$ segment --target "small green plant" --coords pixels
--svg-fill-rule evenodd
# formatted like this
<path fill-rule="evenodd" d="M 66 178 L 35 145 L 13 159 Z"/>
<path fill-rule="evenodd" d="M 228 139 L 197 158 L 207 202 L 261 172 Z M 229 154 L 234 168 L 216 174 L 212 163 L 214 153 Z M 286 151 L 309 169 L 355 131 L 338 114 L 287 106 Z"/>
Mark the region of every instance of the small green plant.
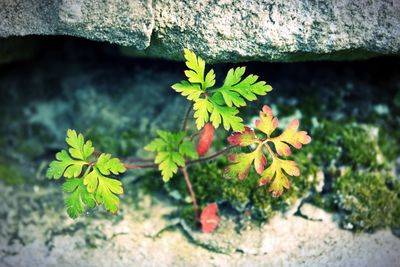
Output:
<path fill-rule="evenodd" d="M 242 179 L 246 178 L 252 164 L 260 177 L 258 184 L 262 186 L 270 184 L 269 189 L 274 197 L 279 197 L 285 189 L 290 189 L 290 182 L 287 176 L 300 176 L 300 171 L 295 161 L 284 159 L 291 154 L 290 146 L 298 149 L 312 140 L 305 131 L 298 131 L 299 121 L 294 119 L 280 135 L 272 136 L 278 125 L 278 121 L 269 107 L 265 105 L 260 112 L 260 118 L 256 122 L 256 128 L 260 133 L 259 137 L 252 128 L 244 125 L 239 108 L 246 106 L 248 101 L 253 101 L 271 91 L 272 87 L 263 81 L 259 81 L 256 75 L 244 76 L 245 66 L 229 70 L 221 87 L 214 87 L 216 83 L 214 70 L 209 70 L 206 75 L 205 61 L 186 48 L 184 54 L 188 69 L 184 72 L 188 80 L 172 85 L 172 89 L 184 96 L 192 103 L 185 114 L 180 132 L 157 131 L 157 137 L 144 148 L 148 151 L 156 154 L 154 159 L 139 160 L 135 163 L 148 162 L 139 164 L 125 163 L 109 154 L 97 152 L 90 141 L 85 141 L 84 136 L 68 129 L 66 141 L 70 147 L 68 151 L 64 150 L 56 154 L 56 160 L 51 163 L 47 173 L 47 177 L 55 179 L 65 178 L 63 189 L 67 194 L 65 201 L 68 215 L 72 218 L 76 218 L 88 208 L 103 205 L 106 210 L 116 214 L 120 202 L 119 197 L 123 192 L 122 183 L 115 177 L 133 168 L 160 169 L 163 181 L 168 182 L 179 170 L 182 174 L 192 199 L 196 219 L 202 226 L 203 232 L 211 232 L 216 228 L 219 222 L 216 203 L 208 204 L 199 215 L 197 200 L 189 178 L 187 166 L 205 162 L 222 156 L 232 150 L 247 149 L 247 153 L 234 153 L 227 157 L 231 163 L 225 170 L 225 177 Z M 214 132 L 221 124 L 226 131 L 234 130 L 228 140 L 231 145 L 211 155 L 205 156 L 212 145 Z M 193 110 L 197 130 L 193 136 L 188 134 L 188 121 Z M 197 147 L 195 141 L 198 136 Z"/>

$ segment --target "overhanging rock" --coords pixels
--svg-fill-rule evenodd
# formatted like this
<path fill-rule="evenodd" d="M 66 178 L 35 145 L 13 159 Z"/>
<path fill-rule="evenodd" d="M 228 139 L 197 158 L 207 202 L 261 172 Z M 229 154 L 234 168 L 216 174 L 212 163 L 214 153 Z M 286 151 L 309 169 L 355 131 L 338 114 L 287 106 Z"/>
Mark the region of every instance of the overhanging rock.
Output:
<path fill-rule="evenodd" d="M 150 0 L 92 0 L 49 0 L 39 1 L 17 0 L 2 0 L 0 4 L 0 37 L 32 35 L 68 35 L 120 44 L 125 47 L 124 51 L 130 54 L 181 60 L 183 47 L 191 48 L 211 62 L 231 62 L 251 60 L 264 61 L 289 61 L 327 59 L 354 59 L 387 54 L 400 55 L 400 0 L 335 0 L 308 1 L 286 0 L 251 0 L 245 1 L 223 0 L 200 1 Z"/>

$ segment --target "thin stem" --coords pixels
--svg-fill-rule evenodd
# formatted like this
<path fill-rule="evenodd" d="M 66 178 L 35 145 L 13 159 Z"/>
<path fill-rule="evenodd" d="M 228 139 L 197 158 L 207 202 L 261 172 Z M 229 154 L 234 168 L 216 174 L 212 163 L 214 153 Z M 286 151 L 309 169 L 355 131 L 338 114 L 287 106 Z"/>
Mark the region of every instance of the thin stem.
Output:
<path fill-rule="evenodd" d="M 123 161 L 132 162 L 132 163 L 141 162 L 154 162 L 154 158 L 152 159 L 143 159 L 132 157 L 126 157 L 128 158 L 124 158 Z"/>
<path fill-rule="evenodd" d="M 187 164 L 188 165 L 199 163 L 205 161 L 211 160 L 218 157 L 223 154 L 226 153 L 231 150 L 237 147 L 238 147 L 238 145 L 234 145 L 226 148 L 207 157 L 200 158 L 195 160 L 188 161 Z"/>
<path fill-rule="evenodd" d="M 267 142 L 267 140 L 262 143 L 266 146 L 266 147 L 269 153 L 273 159 L 276 157 L 276 156 L 270 147 Z"/>
<path fill-rule="evenodd" d="M 158 167 L 158 165 L 157 164 L 141 165 L 128 164 L 124 164 L 125 168 L 130 169 L 157 169 Z"/>
<path fill-rule="evenodd" d="M 193 190 L 189 177 L 187 171 L 186 166 L 185 166 L 181 168 L 181 170 L 182 172 L 187 186 L 191 196 L 194 208 L 195 217 L 198 221 L 199 220 L 198 211 L 198 206 L 194 191 Z"/>
<path fill-rule="evenodd" d="M 238 145 L 234 145 L 232 146 L 226 147 L 226 148 L 211 155 L 210 156 L 201 158 L 194 160 L 187 161 L 186 165 L 188 166 L 194 164 L 200 163 L 202 162 L 211 160 L 216 158 L 224 154 L 237 147 L 238 147 Z M 156 169 L 158 168 L 158 164 L 149 164 L 141 165 L 124 163 L 124 166 L 128 169 Z M 154 162 L 154 159 L 149 159 L 145 161 L 148 162 Z"/>
<path fill-rule="evenodd" d="M 193 104 L 191 104 L 188 108 L 185 114 L 185 115 L 182 125 L 182 131 L 185 131 L 187 126 L 188 121 L 190 113 L 192 110 Z"/>

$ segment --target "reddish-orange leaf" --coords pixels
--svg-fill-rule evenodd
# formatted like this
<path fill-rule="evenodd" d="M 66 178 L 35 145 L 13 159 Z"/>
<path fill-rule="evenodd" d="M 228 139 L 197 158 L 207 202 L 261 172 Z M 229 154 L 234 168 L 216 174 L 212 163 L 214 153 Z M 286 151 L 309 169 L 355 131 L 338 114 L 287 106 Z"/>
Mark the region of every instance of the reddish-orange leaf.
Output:
<path fill-rule="evenodd" d="M 208 205 L 204 208 L 203 209 L 200 218 L 200 222 L 202 226 L 202 229 L 203 233 L 209 233 L 213 232 L 218 225 L 219 223 L 219 218 L 217 212 L 217 205 L 215 202 Z"/>
<path fill-rule="evenodd" d="M 200 134 L 200 138 L 197 147 L 197 152 L 199 156 L 203 156 L 207 153 L 213 142 L 214 130 L 214 128 L 211 123 L 207 123 L 204 127 L 201 133 Z"/>
<path fill-rule="evenodd" d="M 303 144 L 307 144 L 311 142 L 311 137 L 304 131 L 298 131 L 299 125 L 299 121 L 300 120 L 296 119 L 290 122 L 287 128 L 280 136 L 269 139 L 274 143 L 277 153 L 282 156 L 289 156 L 291 153 L 288 143 L 297 149 L 301 149 Z"/>
<path fill-rule="evenodd" d="M 252 129 L 246 126 L 243 132 L 235 132 L 229 137 L 228 138 L 228 142 L 233 145 L 246 146 L 252 145 L 253 144 L 258 141 L 258 139 Z"/>
<path fill-rule="evenodd" d="M 274 115 L 271 108 L 269 106 L 265 105 L 264 104 L 262 111 L 260 111 L 260 119 L 255 121 L 257 129 L 264 133 L 269 137 L 273 131 L 277 128 L 278 124 L 278 120 Z"/>

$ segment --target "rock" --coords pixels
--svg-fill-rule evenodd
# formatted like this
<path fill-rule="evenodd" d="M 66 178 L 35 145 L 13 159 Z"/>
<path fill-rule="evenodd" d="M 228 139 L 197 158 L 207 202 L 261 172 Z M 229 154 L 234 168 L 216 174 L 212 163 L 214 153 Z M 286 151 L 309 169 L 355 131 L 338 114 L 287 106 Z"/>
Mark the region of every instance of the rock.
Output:
<path fill-rule="evenodd" d="M 400 0 L 368 0 L 352 1 L 348 0 L 328 1 L 284 1 L 279 3 L 273 0 L 234 1 L 230 0 L 218 1 L 213 0 L 196 2 L 165 0 L 154 1 L 148 0 L 95 1 L 85 0 L 74 1 L 70 0 L 49 1 L 4 0 L 0 5 L 0 37 L 34 35 L 68 35 L 115 43 L 128 47 L 123 49 L 124 53 L 178 60 L 182 60 L 182 49 L 187 46 L 203 56 L 210 62 L 228 62 L 253 60 L 264 61 L 289 61 L 331 59 L 346 59 L 365 58 L 382 54 L 400 54 Z"/>
<path fill-rule="evenodd" d="M 5 0 L 0 2 L 0 37 L 13 36 L 38 35 L 66 35 L 82 37 L 93 40 L 106 41 L 123 45 L 129 45 L 141 50 L 149 46 L 151 34 L 154 26 L 153 11 L 151 5 L 151 1 L 145 0 L 114 1 L 66 0 L 55 1 L 49 0 L 41 1 L 9 0 Z"/>
<path fill-rule="evenodd" d="M 313 221 L 328 221 L 330 216 L 323 210 L 315 206 L 308 203 L 305 203 L 301 205 L 300 210 L 300 214 L 306 218 Z"/>

